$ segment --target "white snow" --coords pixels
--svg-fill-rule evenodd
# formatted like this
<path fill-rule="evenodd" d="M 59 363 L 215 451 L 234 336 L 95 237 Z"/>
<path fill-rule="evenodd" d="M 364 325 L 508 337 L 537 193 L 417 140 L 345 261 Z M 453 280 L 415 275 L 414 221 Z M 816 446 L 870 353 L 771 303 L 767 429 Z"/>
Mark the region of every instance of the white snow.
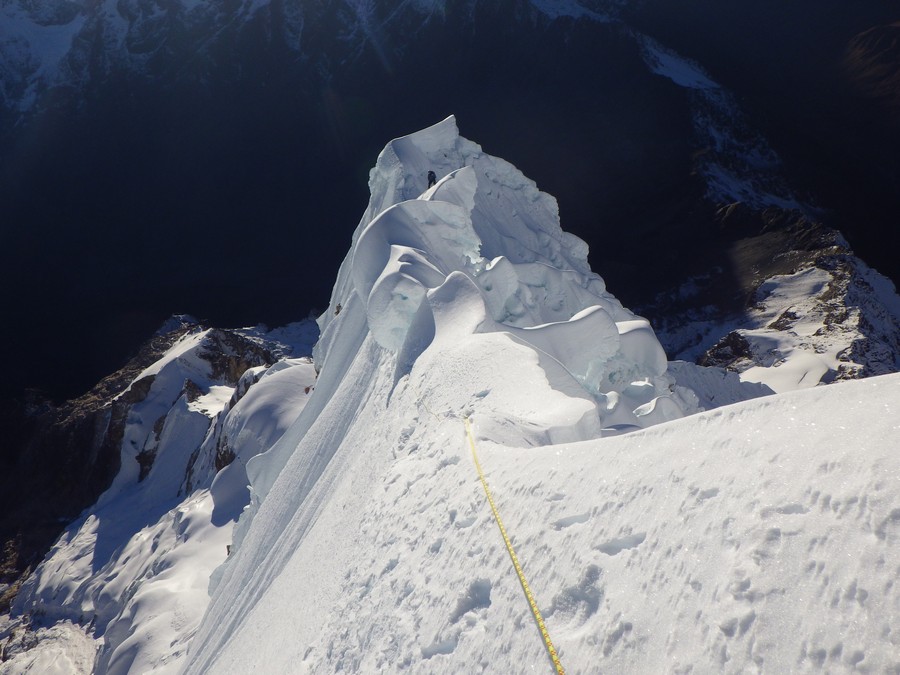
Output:
<path fill-rule="evenodd" d="M 734 331 L 747 341 L 751 355 L 731 364 L 745 382 L 760 382 L 778 393 L 811 387 L 831 381 L 841 373 L 845 376 L 862 371 L 869 375 L 896 372 L 900 364 L 900 301 L 892 282 L 847 252 L 844 256 L 847 264 L 844 269 L 825 269 L 807 261 L 790 274 L 772 276 L 760 285 L 752 306 L 740 315 L 708 320 L 701 315 L 665 332 L 665 340 L 673 349 L 672 357 L 692 361 L 697 359 L 722 337 Z M 691 293 L 691 281 L 680 292 Z M 857 350 L 860 344 L 867 346 L 863 352 Z M 706 388 L 697 382 L 698 391 Z"/>
<path fill-rule="evenodd" d="M 4 640 L 3 649 L 4 660 L 0 663 L 0 675 L 71 675 L 91 672 L 95 654 L 94 641 L 87 635 L 83 627 L 66 620 L 45 628 L 39 628 L 33 639 L 40 645 L 40 649 L 30 649 L 29 638 L 24 636 L 25 628 L 17 622 L 0 628 L 0 636 Z"/>
<path fill-rule="evenodd" d="M 391 143 L 370 178 L 373 197 L 339 277 L 315 355 L 322 371 L 308 406 L 274 446 L 248 463 L 254 499 L 237 525 L 233 553 L 217 574 L 211 604 L 192 645 L 184 673 L 305 672 L 551 672 L 548 659 L 485 499 L 464 436 L 463 418 L 471 415 L 486 475 L 563 663 L 570 672 L 776 672 L 863 668 L 882 671 L 898 668 L 900 593 L 892 581 L 900 571 L 900 459 L 892 448 L 899 428 L 900 377 L 892 376 L 754 400 L 680 419 L 690 392 L 678 392 L 646 324 L 620 307 L 597 279 L 582 270 L 576 241 L 559 237 L 550 203 L 510 171 L 491 172 L 495 160 L 459 138 L 451 121 Z M 747 397 L 746 386 L 717 371 L 715 377 L 682 372 L 680 381 L 710 386 L 722 375 L 721 397 Z M 617 437 L 606 431 L 648 423 L 641 416 L 669 422 Z M 550 268 L 536 294 L 527 282 L 537 264 Z M 424 172 L 435 165 L 444 181 L 425 192 Z M 472 253 L 473 233 L 494 248 L 482 259 Z M 513 267 L 491 283 L 488 270 Z M 486 299 L 499 288 L 501 303 Z"/>
<path fill-rule="evenodd" d="M 453 117 L 437 125 L 387 144 L 370 175 L 371 198 L 337 279 L 312 360 L 287 358 L 246 372 L 231 395 L 210 378 L 199 333 L 187 335 L 141 377 L 154 377 L 147 397 L 132 409 L 123 444 L 123 469 L 110 491 L 67 530 L 17 598 L 17 611 L 49 624 L 88 623 L 99 646 L 96 673 L 551 672 L 551 664 L 483 492 L 465 436 L 464 418 L 469 417 L 487 481 L 566 672 L 896 672 L 900 665 L 900 458 L 895 447 L 900 429 L 900 375 L 778 394 L 721 370 L 668 362 L 649 324 L 623 307 L 589 268 L 585 243 L 560 229 L 555 201 L 510 165 L 459 136 Z M 767 288 L 772 317 L 830 282 L 812 269 Z M 47 640 L 15 656 L 9 668 L 49 662 L 60 641 Z M 144 481 L 137 482 L 136 452 L 155 447 L 156 459 Z M 187 396 L 184 377 L 198 378 L 200 395 Z M 798 321 L 797 331 L 815 336 L 815 324 Z M 429 168 L 441 179 L 426 190 Z M 223 455 L 234 460 L 215 475 Z"/>
<path fill-rule="evenodd" d="M 557 441 L 578 434 L 578 407 L 566 414 L 565 395 L 540 382 L 539 367 L 491 333 L 468 345 L 446 345 L 430 359 L 427 351 L 387 402 L 378 393 L 392 390 L 391 369 L 372 369 L 372 343 L 356 360 L 335 400 L 306 434 L 267 497 L 228 568 L 194 644 L 187 672 L 238 673 L 260 668 L 272 672 L 429 672 L 551 670 L 489 511 L 465 443 L 461 415 L 471 412 L 487 477 L 565 666 L 571 672 L 767 672 L 845 670 L 864 664 L 877 673 L 896 668 L 900 595 L 893 581 L 900 572 L 900 460 L 893 445 L 900 429 L 900 376 L 890 376 L 761 399 L 619 437 L 568 444 Z"/>
<path fill-rule="evenodd" d="M 17 596 L 14 614 L 30 616 L 36 625 L 36 648 L 13 655 L 4 673 L 45 673 L 56 662 L 64 673 L 177 673 L 209 598 L 208 589 L 213 570 L 225 560 L 232 538 L 233 523 L 249 500 L 244 464 L 275 441 L 302 411 L 317 376 L 309 358 L 284 358 L 271 367 L 250 369 L 239 384 L 243 397 L 232 405 L 235 387 L 219 384 L 206 357 L 208 330 L 194 331 L 180 338 L 165 355 L 139 375 L 128 389 L 153 381 L 145 398 L 130 409 L 122 442 L 122 468 L 113 483 L 96 504 L 69 526 Z M 258 329 L 246 329 L 243 334 L 277 349 L 309 348 L 310 321 L 266 333 Z M 140 451 L 156 453 L 151 469 L 141 480 L 136 459 Z M 231 449 L 234 455 L 232 463 L 216 474 L 217 454 Z M 193 382 L 199 393 L 193 398 L 185 380 Z M 84 658 L 84 641 L 90 641 L 90 660 Z M 78 622 L 94 636 L 89 638 L 71 622 Z"/>
<path fill-rule="evenodd" d="M 777 392 L 782 392 L 817 385 L 829 370 L 836 371 L 840 365 L 838 357 L 843 345 L 835 344 L 829 349 L 818 349 L 816 354 L 787 340 L 787 335 L 768 327 L 743 332 L 744 336 L 754 344 L 758 350 L 769 355 L 763 365 L 744 370 L 742 379 L 755 382 L 764 382 Z M 790 275 L 779 275 L 768 280 L 761 285 L 759 293 L 765 299 L 758 320 L 768 326 L 786 312 L 794 312 L 801 318 L 792 325 L 790 335 L 799 339 L 800 344 L 808 343 L 822 327 L 822 317 L 808 311 L 799 310 L 798 303 L 809 302 L 825 291 L 833 280 L 831 275 L 824 270 L 812 267 Z"/>
<path fill-rule="evenodd" d="M 651 72 L 666 78 L 688 91 L 694 117 L 695 142 L 700 152 L 697 156 L 698 169 L 707 182 L 707 198 L 716 203 L 743 202 L 755 208 L 762 209 L 771 206 L 802 211 L 808 208 L 794 197 L 779 174 L 780 158 L 761 135 L 751 128 L 732 94 L 712 79 L 699 64 L 679 54 L 646 35 L 633 31 L 628 31 L 640 47 L 645 62 Z"/>
<path fill-rule="evenodd" d="M 693 89 L 716 89 L 720 86 L 712 80 L 698 64 L 678 54 L 646 36 L 642 36 L 641 42 L 644 48 L 644 58 L 651 71 L 667 78 L 682 87 Z"/>

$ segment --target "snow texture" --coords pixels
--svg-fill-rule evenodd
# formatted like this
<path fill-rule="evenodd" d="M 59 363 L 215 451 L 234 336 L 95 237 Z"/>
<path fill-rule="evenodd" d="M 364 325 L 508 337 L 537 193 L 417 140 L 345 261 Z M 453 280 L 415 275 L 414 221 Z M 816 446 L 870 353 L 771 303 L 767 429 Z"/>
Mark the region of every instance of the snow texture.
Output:
<path fill-rule="evenodd" d="M 707 318 L 702 311 L 693 316 L 686 312 L 680 321 L 657 329 L 674 358 L 695 361 L 716 345 L 722 336 L 738 336 L 746 342 L 746 354 L 736 355 L 728 367 L 738 373 L 743 381 L 761 383 L 779 393 L 839 380 L 892 373 L 900 370 L 900 299 L 892 282 L 851 254 L 844 241 L 837 249 L 837 254 L 801 264 L 793 273 L 771 276 L 760 284 L 751 307 L 739 315 Z M 683 297 L 693 293 L 700 280 L 692 280 L 677 290 Z"/>
<path fill-rule="evenodd" d="M 772 389 L 717 368 L 668 362 L 649 324 L 620 305 L 588 266 L 585 243 L 560 229 L 555 202 L 512 166 L 459 136 L 453 117 L 432 127 L 388 143 L 370 174 L 371 198 L 340 271 L 312 359 L 290 357 L 305 330 L 243 331 L 247 339 L 278 340 L 285 349 L 277 363 L 248 369 L 236 384 L 219 380 L 206 347 L 211 331 L 189 332 L 122 395 L 135 398 L 123 434 L 121 472 L 105 495 L 68 528 L 16 598 L 15 625 L 0 628 L 8 651 L 1 673 L 90 672 L 102 673 L 550 672 L 551 665 L 481 486 L 463 428 L 468 416 L 490 489 L 567 672 L 897 672 L 900 668 L 900 459 L 894 446 L 900 430 L 900 374 L 766 396 Z M 781 305 L 828 282 L 819 270 L 811 270 L 767 288 L 769 302 Z M 141 477 L 141 452 L 155 457 Z M 19 637 L 30 620 L 30 650 Z M 784 377 L 786 390 L 810 384 Z M 440 179 L 428 189 L 429 169 Z"/>
<path fill-rule="evenodd" d="M 122 440 L 122 468 L 109 489 L 67 529 L 16 597 L 14 614 L 31 620 L 38 648 L 12 655 L 0 673 L 178 673 L 189 642 L 207 604 L 209 577 L 227 555 L 233 524 L 249 500 L 244 466 L 249 458 L 267 448 L 291 424 L 302 409 L 316 380 L 312 360 L 284 358 L 272 366 L 249 369 L 237 386 L 225 386 L 210 360 L 210 330 L 196 330 L 185 335 L 160 359 L 137 376 L 123 396 L 135 388 L 148 387 L 146 395 L 129 409 Z M 309 348 L 310 327 L 301 323 L 263 335 L 255 328 L 242 331 L 245 337 L 263 342 L 275 351 Z M 230 451 L 230 464 L 217 473 L 216 462 Z M 86 661 L 79 646 L 90 640 L 90 659 Z M 142 471 L 142 458 L 153 456 L 150 471 Z"/>
<path fill-rule="evenodd" d="M 248 462 L 253 500 L 237 525 L 232 555 L 217 573 L 210 605 L 191 647 L 184 673 L 305 672 L 550 672 L 550 664 L 485 499 L 464 436 L 463 418 L 470 415 L 489 482 L 564 665 L 572 672 L 769 672 L 867 669 L 888 673 L 898 668 L 900 501 L 900 462 L 891 443 L 897 437 L 900 378 L 891 376 L 759 399 L 681 419 L 688 393 L 678 393 L 650 329 L 607 294 L 600 280 L 586 270 L 581 244 L 559 233 L 554 204 L 515 170 L 459 137 L 452 118 L 434 127 L 388 144 L 371 175 L 372 200 L 341 270 L 315 353 L 320 375 L 310 403 L 272 449 Z M 682 374 L 682 381 L 711 383 L 722 376 L 721 397 L 742 397 L 733 376 Z M 425 172 L 432 167 L 440 177 L 437 187 L 425 190 Z M 642 429 L 650 420 L 670 422 Z"/>

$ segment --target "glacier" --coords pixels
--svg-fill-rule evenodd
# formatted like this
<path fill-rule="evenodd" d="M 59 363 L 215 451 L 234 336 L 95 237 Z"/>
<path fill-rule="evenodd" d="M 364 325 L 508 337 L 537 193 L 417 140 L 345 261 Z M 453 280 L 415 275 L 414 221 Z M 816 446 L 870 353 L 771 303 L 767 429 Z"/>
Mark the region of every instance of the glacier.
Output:
<path fill-rule="evenodd" d="M 513 166 L 462 137 L 452 118 L 387 144 L 369 175 L 370 198 L 338 275 L 310 360 L 297 348 L 226 381 L 202 356 L 210 332 L 190 331 L 131 385 L 148 394 L 131 411 L 123 436 L 123 470 L 101 501 L 70 527 L 24 587 L 14 609 L 37 627 L 38 647 L 9 654 L 0 673 L 493 672 L 553 672 L 551 663 L 493 517 L 466 441 L 465 420 L 470 421 L 485 476 L 563 665 L 568 672 L 891 672 L 899 668 L 900 460 L 893 447 L 900 427 L 900 376 L 892 375 L 780 393 L 720 369 L 669 362 L 648 322 L 622 306 L 588 265 L 585 242 L 561 230 L 556 202 Z M 117 547 L 101 555 L 96 546 L 98 523 L 123 521 Z M 154 450 L 149 471 L 138 460 L 139 448 Z M 248 331 L 244 339 L 278 341 L 279 336 Z M 440 179 L 427 188 L 429 169 Z"/>

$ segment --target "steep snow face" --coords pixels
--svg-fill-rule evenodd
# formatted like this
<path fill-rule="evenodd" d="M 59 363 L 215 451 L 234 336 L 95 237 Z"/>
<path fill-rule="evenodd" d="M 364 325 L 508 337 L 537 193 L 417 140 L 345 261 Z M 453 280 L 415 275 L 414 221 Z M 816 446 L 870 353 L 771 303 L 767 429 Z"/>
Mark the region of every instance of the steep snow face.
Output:
<path fill-rule="evenodd" d="M 897 667 L 896 628 L 900 607 L 895 549 L 900 543 L 900 491 L 894 478 L 900 469 L 895 448 L 900 381 L 895 375 L 761 399 L 624 436 L 580 443 L 525 447 L 497 442 L 502 424 L 478 404 L 499 392 L 468 394 L 461 412 L 474 411 L 476 442 L 492 491 L 567 672 L 725 672 L 850 671 L 863 665 L 876 673 Z M 449 393 L 436 376 L 421 396 L 404 389 L 396 406 L 356 414 L 367 431 L 351 430 L 343 439 L 353 447 L 334 456 L 339 473 L 326 469 L 319 485 L 297 498 L 310 457 L 290 462 L 221 586 L 193 644 L 187 672 L 416 672 L 427 673 L 553 671 L 477 478 L 460 421 L 439 407 L 465 390 L 458 382 Z M 488 351 L 474 375 L 470 391 L 498 374 L 489 370 L 497 351 Z"/>
<path fill-rule="evenodd" d="M 2 672 L 45 672 L 61 649 L 67 661 L 67 673 L 178 673 L 188 643 L 208 601 L 209 575 L 225 559 L 232 535 L 232 525 L 249 499 L 245 466 L 250 457 L 266 449 L 290 426 L 309 398 L 317 374 L 310 358 L 277 357 L 310 348 L 316 330 L 311 321 L 266 334 L 252 328 L 242 331 L 194 330 L 184 335 L 160 359 L 144 370 L 118 398 L 131 400 L 121 431 L 122 468 L 110 488 L 65 531 L 23 587 L 13 607 L 13 615 L 32 621 L 36 649 L 9 650 L 10 659 Z M 90 643 L 90 663 L 84 665 L 84 642 Z M 19 626 L 15 624 L 3 632 L 14 636 Z"/>
<path fill-rule="evenodd" d="M 323 346 L 329 344 L 329 331 L 337 305 L 357 302 L 365 311 L 367 328 L 380 346 L 397 355 L 395 377 L 400 378 L 430 345 L 460 339 L 466 334 L 502 333 L 556 363 L 597 402 L 597 423 L 601 426 L 626 425 L 643 426 L 680 416 L 683 412 L 670 394 L 671 381 L 665 378 L 666 359 L 647 322 L 628 311 L 606 290 L 601 278 L 589 270 L 585 243 L 560 229 L 556 202 L 507 162 L 481 152 L 479 146 L 460 138 L 453 117 L 433 127 L 392 142 L 381 154 L 371 176 L 372 200 L 354 238 L 354 246 L 339 275 L 331 311 L 322 317 Z M 436 184 L 429 188 L 426 183 L 429 170 L 435 173 Z"/>

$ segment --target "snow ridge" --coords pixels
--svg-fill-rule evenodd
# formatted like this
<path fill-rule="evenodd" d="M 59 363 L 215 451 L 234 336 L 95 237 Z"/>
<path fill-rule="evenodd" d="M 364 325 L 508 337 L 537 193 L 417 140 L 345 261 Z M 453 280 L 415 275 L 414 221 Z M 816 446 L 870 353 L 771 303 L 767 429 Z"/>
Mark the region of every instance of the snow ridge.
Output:
<path fill-rule="evenodd" d="M 353 560 L 336 558 L 326 571 L 310 555 L 346 529 L 342 514 L 365 512 L 363 478 L 387 469 L 391 459 L 412 451 L 415 421 L 403 421 L 410 410 L 435 418 L 444 435 L 459 436 L 462 415 L 478 410 L 483 416 L 482 429 L 506 443 L 536 446 L 597 437 L 681 417 L 686 400 L 673 394 L 665 357 L 647 322 L 622 307 L 588 268 L 585 243 L 560 229 L 556 203 L 507 162 L 490 156 L 459 135 L 454 117 L 432 127 L 388 143 L 370 176 L 371 201 L 353 238 L 353 246 L 340 270 L 329 309 L 320 319 L 321 337 L 314 354 L 320 373 L 314 394 L 298 420 L 271 449 L 247 463 L 253 500 L 236 527 L 233 554 L 214 577 L 212 605 L 186 672 L 205 672 L 223 663 L 247 663 L 230 649 L 226 637 L 246 625 L 246 617 L 260 611 L 271 622 L 281 581 L 300 573 L 316 579 L 315 599 L 298 619 L 301 632 L 325 622 L 341 583 L 333 574 Z M 428 188 L 427 171 L 435 171 L 438 183 Z M 519 371 L 513 383 L 505 373 Z M 422 442 L 434 442 L 429 431 Z"/>
<path fill-rule="evenodd" d="M 460 137 L 452 117 L 434 127 L 392 142 L 380 159 L 374 175 L 373 201 L 385 205 L 381 184 L 387 182 L 395 198 L 406 198 L 367 220 L 373 209 L 366 213 L 349 262 L 354 291 L 366 308 L 367 324 L 378 344 L 399 355 L 399 368 L 409 367 L 432 340 L 441 342 L 439 315 L 447 305 L 438 298 L 450 290 L 438 290 L 443 283 L 472 299 L 472 315 L 445 330 L 455 332 L 463 324 L 480 333 L 502 331 L 552 357 L 612 412 L 616 423 L 640 423 L 633 415 L 637 407 L 665 394 L 670 383 L 662 380 L 667 362 L 647 323 L 622 307 L 588 266 L 586 244 L 560 229 L 556 201 L 540 191 L 508 162 L 488 156 Z M 625 388 L 641 380 L 643 393 L 627 411 Z M 435 186 L 423 191 L 422 179 L 430 169 L 440 178 Z M 381 174 L 381 167 L 389 167 L 387 181 Z M 321 325 L 325 336 L 329 320 Z M 421 198 L 409 199 L 419 191 Z"/>
<path fill-rule="evenodd" d="M 295 349 L 308 350 L 312 331 L 303 323 L 269 333 L 259 330 L 181 329 L 181 321 L 174 322 L 184 335 L 157 361 L 138 375 L 131 384 L 107 405 L 121 407 L 121 470 L 99 501 L 68 526 L 17 596 L 12 613 L 19 619 L 3 631 L 12 636 L 19 628 L 34 629 L 38 649 L 8 660 L 0 672 L 67 673 L 175 673 L 179 668 L 207 602 L 208 579 L 230 546 L 232 525 L 249 499 L 244 468 L 249 458 L 269 446 L 289 426 L 308 399 L 307 389 L 315 383 L 315 372 L 311 359 L 293 359 L 288 356 Z M 63 649 L 70 667 L 55 661 L 56 643 L 70 644 Z M 83 652 L 90 652 L 91 664 L 82 668 Z M 104 433 L 115 434 L 115 418 Z"/>
<path fill-rule="evenodd" d="M 0 673 L 97 673 L 398 672 L 538 671 L 551 665 L 493 521 L 468 450 L 463 420 L 470 420 L 484 473 L 564 666 L 572 672 L 896 671 L 900 598 L 895 551 L 900 543 L 900 466 L 896 450 L 900 376 L 892 375 L 766 397 L 696 415 L 688 414 L 772 391 L 717 368 L 668 363 L 648 323 L 621 306 L 587 265 L 585 244 L 560 229 L 555 201 L 513 167 L 461 137 L 452 118 L 387 144 L 370 175 L 371 198 L 341 269 L 312 359 L 295 357 L 308 329 L 213 331 L 173 322 L 181 338 L 110 404 L 120 413 L 122 470 L 110 490 L 67 529 L 19 594 L 12 623 L 0 626 L 6 660 Z M 820 268 L 768 287 L 772 304 L 797 303 L 786 290 L 826 284 Z M 887 315 L 899 309 L 893 290 L 865 273 L 860 284 L 848 279 L 847 294 L 888 293 Z M 799 319 L 781 307 L 777 324 Z M 806 335 L 812 327 L 799 320 L 795 332 Z"/>
<path fill-rule="evenodd" d="M 462 419 L 471 417 L 483 465 L 564 665 L 577 672 L 655 672 L 669 667 L 730 672 L 801 667 L 894 667 L 890 621 L 899 606 L 895 587 L 883 585 L 887 552 L 897 543 L 900 494 L 891 476 L 899 469 L 892 447 L 899 393 L 897 376 L 761 400 L 604 439 L 619 426 L 637 427 L 683 414 L 651 331 L 607 294 L 598 277 L 584 272 L 583 246 L 559 233 L 554 204 L 518 173 L 459 136 L 453 118 L 387 145 L 371 175 L 372 199 L 339 275 L 315 355 L 320 374 L 311 402 L 273 448 L 248 463 L 253 499 L 236 527 L 233 553 L 216 575 L 210 606 L 191 647 L 184 673 L 238 673 L 262 667 L 273 672 L 458 672 L 475 668 L 510 673 L 549 665 L 488 510 L 466 447 Z M 861 426 L 822 424 L 847 415 Z M 435 187 L 425 184 L 429 168 L 439 175 Z M 687 375 L 709 387 L 696 368 Z"/>

